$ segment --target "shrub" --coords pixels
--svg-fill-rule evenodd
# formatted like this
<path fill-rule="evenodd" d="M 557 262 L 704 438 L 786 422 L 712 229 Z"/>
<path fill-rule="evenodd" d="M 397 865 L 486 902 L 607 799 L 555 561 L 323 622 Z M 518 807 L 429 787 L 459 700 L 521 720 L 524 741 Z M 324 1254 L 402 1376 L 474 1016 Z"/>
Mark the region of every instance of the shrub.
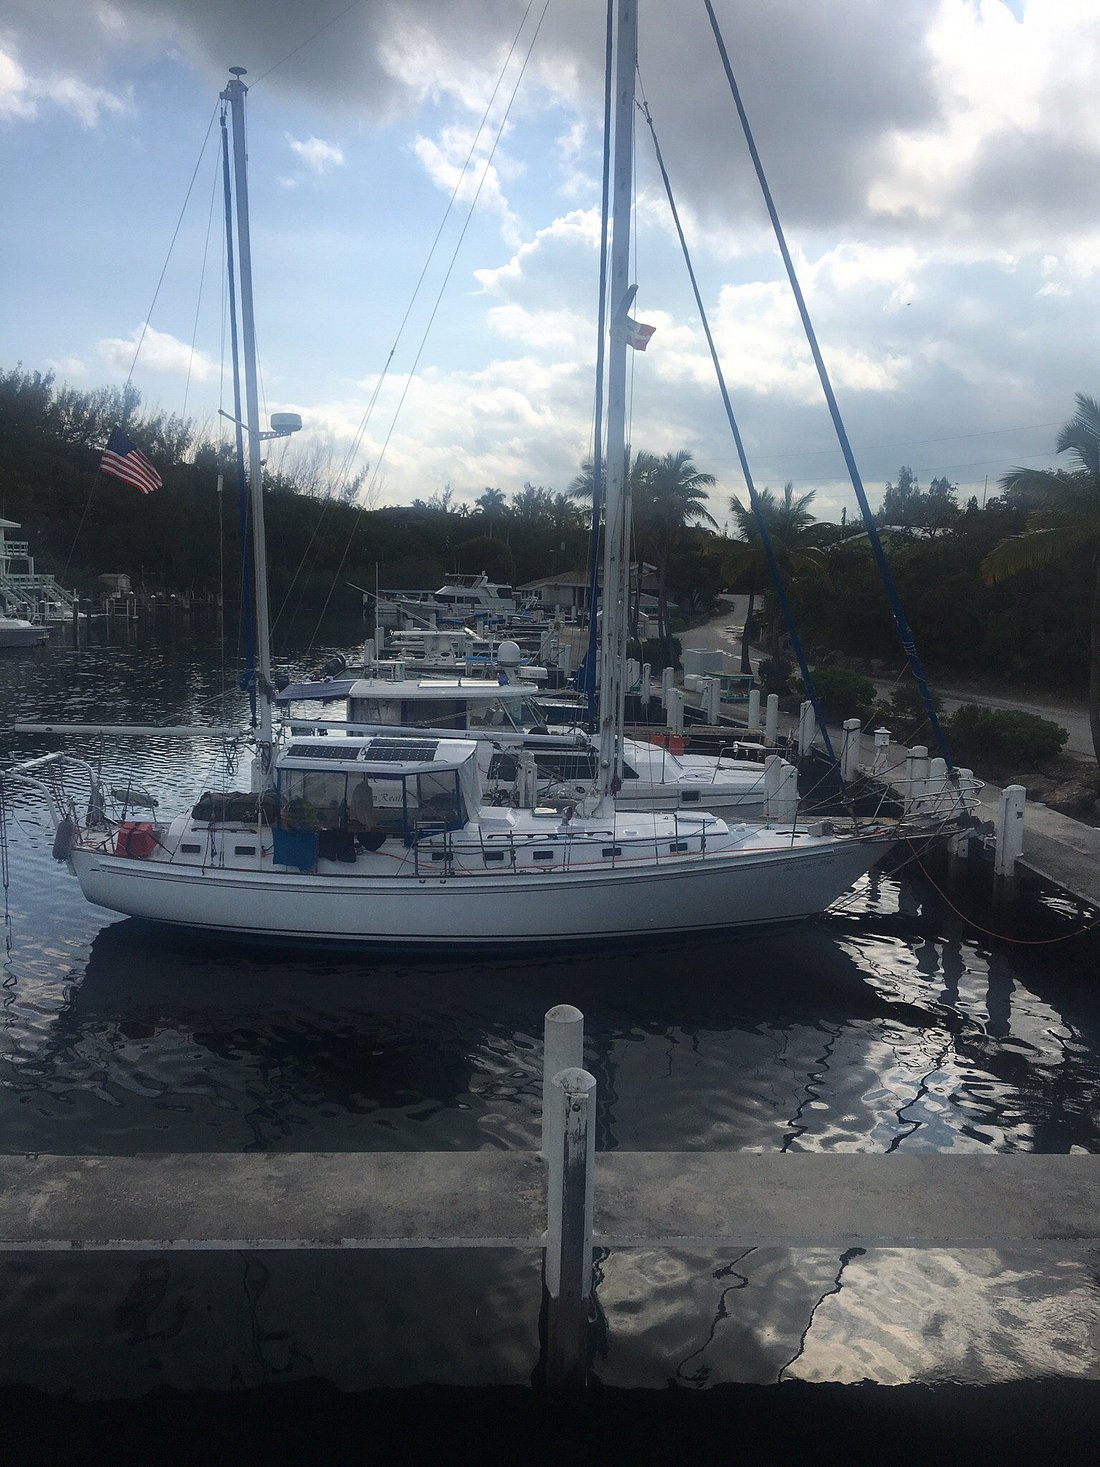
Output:
<path fill-rule="evenodd" d="M 828 721 L 838 723 L 850 718 L 866 719 L 875 702 L 875 687 L 869 680 L 854 672 L 841 668 L 820 666 L 813 669 L 812 676 L 814 685 L 823 714 Z"/>
<path fill-rule="evenodd" d="M 781 697 L 790 693 L 790 680 L 793 670 L 792 663 L 780 657 L 761 659 L 757 669 L 757 677 L 764 695 L 776 694 Z"/>
<path fill-rule="evenodd" d="M 888 700 L 876 704 L 871 713 L 871 719 L 877 724 L 884 724 L 891 728 L 899 742 L 910 743 L 929 728 L 927 711 L 918 686 L 915 682 L 905 681 L 896 686 Z M 932 702 L 938 716 L 942 716 L 941 701 L 935 693 L 931 692 Z"/>
<path fill-rule="evenodd" d="M 945 722 L 954 755 L 979 763 L 984 758 L 1036 763 L 1056 757 L 1069 737 L 1067 730 L 1055 723 L 1037 715 L 1017 710 L 984 708 L 974 705 L 963 705 Z"/>

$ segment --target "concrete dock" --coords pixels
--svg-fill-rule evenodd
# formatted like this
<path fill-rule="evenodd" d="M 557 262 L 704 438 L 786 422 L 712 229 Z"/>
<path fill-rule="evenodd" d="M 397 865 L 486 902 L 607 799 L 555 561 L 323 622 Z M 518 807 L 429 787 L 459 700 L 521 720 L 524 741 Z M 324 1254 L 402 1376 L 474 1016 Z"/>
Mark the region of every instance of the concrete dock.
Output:
<path fill-rule="evenodd" d="M 1017 869 L 1058 887 L 1081 902 L 1100 908 L 1100 830 L 1052 810 L 1043 804 L 1029 798 L 1025 808 L 1023 855 L 1017 860 Z M 985 784 L 981 793 L 979 816 L 984 820 L 995 820 L 1002 792 L 996 785 Z"/>
<path fill-rule="evenodd" d="M 7 1250 L 71 1250 L 336 1249 L 542 1247 L 546 1215 L 543 1163 L 535 1153 L 514 1151 L 396 1153 L 152 1154 L 124 1157 L 29 1156 L 0 1159 L 0 1248 Z M 1100 1158 L 1089 1155 L 933 1154 L 904 1156 L 611 1151 L 596 1159 L 594 1244 L 605 1247 L 989 1247 L 1039 1244 L 1074 1253 L 1100 1243 Z"/>

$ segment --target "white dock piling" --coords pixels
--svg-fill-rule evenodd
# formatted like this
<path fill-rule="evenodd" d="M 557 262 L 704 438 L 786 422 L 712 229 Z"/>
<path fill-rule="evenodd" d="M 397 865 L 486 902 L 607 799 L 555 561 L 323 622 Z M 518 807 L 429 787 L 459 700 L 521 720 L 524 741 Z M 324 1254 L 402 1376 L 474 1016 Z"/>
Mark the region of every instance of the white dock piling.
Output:
<path fill-rule="evenodd" d="M 675 685 L 675 671 L 671 666 L 667 666 L 662 669 L 661 676 L 661 697 L 662 705 L 667 712 L 668 706 L 669 694 Z"/>
<path fill-rule="evenodd" d="M 681 689 L 671 687 L 668 692 L 665 702 L 665 710 L 666 726 L 671 733 L 682 734 L 684 726 L 684 695 Z"/>
<path fill-rule="evenodd" d="M 747 723 L 747 731 L 754 734 L 758 734 L 761 728 L 760 714 L 761 708 L 761 698 L 759 689 L 753 687 L 748 694 Z"/>
<path fill-rule="evenodd" d="M 650 663 L 643 663 L 641 673 L 641 679 L 640 696 L 642 705 L 647 708 L 652 699 L 652 671 Z"/>
<path fill-rule="evenodd" d="M 926 746 L 917 745 L 910 749 L 906 757 L 906 792 L 905 809 L 908 814 L 924 797 L 929 774 L 929 765 L 928 750 Z"/>
<path fill-rule="evenodd" d="M 708 677 L 703 679 L 703 708 L 705 721 L 710 727 L 718 726 L 720 719 L 720 699 L 721 687 L 717 678 Z"/>
<path fill-rule="evenodd" d="M 996 827 L 994 871 L 996 877 L 1010 880 L 1014 876 L 1016 861 L 1023 854 L 1026 795 L 1026 787 L 1011 784 L 1002 791 Z"/>
<path fill-rule="evenodd" d="M 583 1067 L 583 1013 L 570 1004 L 559 1004 L 547 1011 L 544 1018 L 544 1041 L 542 1154 L 548 1165 L 552 1165 L 551 1152 L 555 1140 L 560 1145 L 561 1128 L 552 1119 L 552 1111 L 555 1094 L 552 1083 L 555 1075 L 563 1070 Z M 560 1166 L 560 1151 L 556 1162 Z"/>
<path fill-rule="evenodd" d="M 810 752 L 817 730 L 817 724 L 812 702 L 807 700 L 800 704 L 798 731 L 798 753 L 803 756 Z"/>
<path fill-rule="evenodd" d="M 778 741 L 778 725 L 779 699 L 777 694 L 769 694 L 766 701 L 765 748 L 776 749 Z"/>
<path fill-rule="evenodd" d="M 889 749 L 892 737 L 890 730 L 880 727 L 874 731 L 874 749 L 873 774 L 879 776 L 885 773 L 889 765 Z"/>
<path fill-rule="evenodd" d="M 592 1282 L 593 1189 L 595 1165 L 595 1078 L 581 1068 L 568 1068 L 554 1075 L 551 1087 L 561 1096 L 552 1103 L 560 1121 L 561 1165 L 548 1175 L 546 1270 L 547 1318 L 546 1384 L 551 1395 L 584 1389 L 587 1371 L 587 1324 Z"/>
<path fill-rule="evenodd" d="M 861 748 L 861 726 L 858 718 L 844 720 L 840 760 L 842 778 L 845 784 L 850 784 L 857 778 Z"/>

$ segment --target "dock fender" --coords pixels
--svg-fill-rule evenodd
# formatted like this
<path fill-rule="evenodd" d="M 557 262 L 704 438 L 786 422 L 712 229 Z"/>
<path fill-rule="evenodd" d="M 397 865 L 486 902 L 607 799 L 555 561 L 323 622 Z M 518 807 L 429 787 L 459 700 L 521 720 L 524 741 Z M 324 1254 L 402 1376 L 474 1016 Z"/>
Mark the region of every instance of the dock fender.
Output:
<path fill-rule="evenodd" d="M 70 816 L 66 816 L 60 820 L 55 832 L 52 849 L 52 855 L 55 860 L 63 862 L 68 860 L 71 850 L 76 827 L 73 820 Z"/>

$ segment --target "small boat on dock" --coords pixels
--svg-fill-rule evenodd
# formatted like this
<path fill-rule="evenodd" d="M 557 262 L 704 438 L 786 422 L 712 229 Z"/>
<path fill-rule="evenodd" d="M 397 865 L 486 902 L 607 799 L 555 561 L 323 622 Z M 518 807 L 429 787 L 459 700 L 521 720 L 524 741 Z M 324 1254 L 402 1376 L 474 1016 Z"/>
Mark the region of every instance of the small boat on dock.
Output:
<path fill-rule="evenodd" d="M 49 638 L 48 627 L 17 616 L 0 615 L 0 649 L 7 649 L 43 645 Z"/>

